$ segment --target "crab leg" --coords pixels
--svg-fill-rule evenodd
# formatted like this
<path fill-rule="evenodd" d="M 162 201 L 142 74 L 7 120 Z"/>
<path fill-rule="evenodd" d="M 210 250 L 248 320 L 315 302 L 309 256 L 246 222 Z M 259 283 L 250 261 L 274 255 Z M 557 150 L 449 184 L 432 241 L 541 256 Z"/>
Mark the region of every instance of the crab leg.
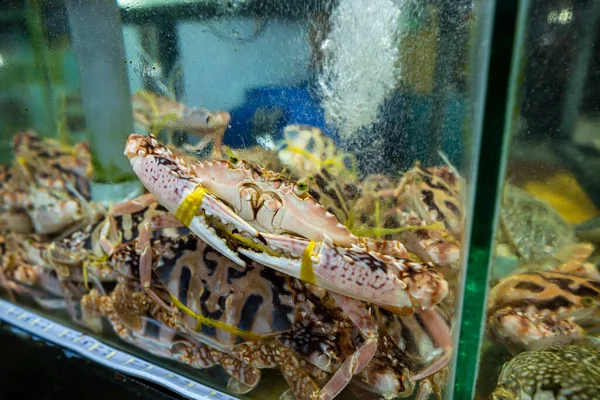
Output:
<path fill-rule="evenodd" d="M 4 271 L 4 266 L 0 266 L 0 287 L 3 287 L 9 296 L 10 301 L 14 303 L 16 303 L 16 298 L 13 289 L 12 289 L 9 281 Z"/>
<path fill-rule="evenodd" d="M 150 193 L 147 193 L 136 198 L 128 201 L 124 201 L 114 205 L 109 209 L 109 214 L 114 216 L 118 216 L 126 214 L 131 214 L 140 211 L 157 202 L 156 198 Z"/>
<path fill-rule="evenodd" d="M 153 193 L 157 200 L 206 243 L 241 266 L 245 266 L 245 262 L 233 251 L 228 246 L 226 240 L 222 238 L 207 219 L 213 217 L 228 231 L 242 232 L 253 238 L 260 237 L 259 233 L 207 190 L 202 185 L 202 181 L 194 176 L 187 167 L 184 161 L 177 157 L 168 149 L 161 146 L 154 138 L 136 134 L 132 134 L 129 138 L 126 147 L 125 153 L 129 158 L 135 172 L 149 192 Z"/>
<path fill-rule="evenodd" d="M 297 400 L 314 400 L 318 399 L 319 388 L 315 383 L 301 367 L 299 362 L 289 349 L 277 343 L 272 343 L 258 344 L 254 342 L 246 342 L 237 346 L 232 350 L 235 356 L 246 363 L 260 369 L 280 367 L 283 376 L 290 387 Z"/>
<path fill-rule="evenodd" d="M 172 309 L 151 289 L 152 279 L 152 269 L 153 259 L 151 243 L 151 237 L 150 233 L 151 229 L 177 228 L 182 226 L 181 222 L 174 218 L 167 218 L 160 217 L 152 220 L 143 222 L 139 227 L 139 233 L 138 248 L 141 252 L 139 270 L 140 282 L 148 296 L 154 301 L 166 310 Z"/>
<path fill-rule="evenodd" d="M 436 304 L 444 298 L 448 291 L 448 284 L 429 264 L 413 262 L 409 260 L 368 252 L 358 247 L 350 249 L 336 246 L 327 239 L 317 243 L 300 238 L 262 233 L 266 246 L 255 242 L 241 241 L 238 251 L 255 261 L 284 273 L 328 290 L 356 299 L 374 303 L 396 313 L 412 313 L 413 308 L 425 308 Z"/>
<path fill-rule="evenodd" d="M 65 303 L 69 317 L 74 321 L 79 321 L 75 308 L 72 294 L 73 290 L 68 287 L 66 282 L 61 279 L 60 281 L 61 291 L 63 292 L 63 296 L 65 300 Z"/>
<path fill-rule="evenodd" d="M 151 288 L 152 280 L 152 270 L 153 258 L 149 232 L 147 225 L 143 224 L 147 227 L 143 231 L 140 228 L 140 235 L 138 243 L 139 248 L 141 251 L 139 270 L 140 281 L 146 294 L 156 303 L 166 310 L 171 310 L 171 307 L 164 302 Z"/>
<path fill-rule="evenodd" d="M 417 381 L 428 377 L 438 372 L 446 366 L 450 360 L 452 355 L 452 338 L 449 326 L 439 314 L 435 310 L 429 309 L 415 311 L 418 313 L 427 329 L 431 334 L 433 338 L 444 351 L 444 353 L 424 370 L 412 377 L 413 380 Z"/>
<path fill-rule="evenodd" d="M 261 376 L 260 369 L 255 368 L 228 354 L 206 346 L 207 349 L 209 349 L 215 360 L 230 376 L 227 385 L 227 389 L 231 392 L 237 394 L 243 394 L 247 393 L 255 387 L 259 383 Z"/>
<path fill-rule="evenodd" d="M 366 340 L 362 346 L 357 349 L 355 353 L 348 357 L 328 382 L 321 390 L 319 396 L 321 400 L 330 400 L 337 396 L 348 384 L 351 380 L 353 376 L 361 372 L 370 362 L 377 350 L 377 330 L 376 323 L 364 305 L 360 302 L 354 299 L 331 292 L 332 296 L 348 317 L 359 329 Z"/>
<path fill-rule="evenodd" d="M 102 229 L 100 235 L 98 242 L 99 242 L 99 245 L 104 252 L 108 256 L 112 255 L 114 251 L 116 246 L 108 238 L 109 234 L 118 232 L 117 224 L 114 216 L 108 214 L 108 219 Z"/>
<path fill-rule="evenodd" d="M 116 238 L 115 242 L 112 242 L 108 239 L 109 235 L 120 235 L 115 217 L 130 214 L 130 215 L 144 210 L 155 204 L 158 204 L 157 200 L 151 193 L 147 193 L 132 200 L 126 201 L 113 205 L 108 212 L 107 219 L 102 228 L 99 239 L 100 248 L 109 256 L 115 251 L 116 246 L 122 242 L 121 236 Z M 158 230 L 168 228 L 180 228 L 185 226 L 172 213 L 157 213 L 138 226 L 140 234 L 145 234 L 149 235 L 151 230 Z"/>

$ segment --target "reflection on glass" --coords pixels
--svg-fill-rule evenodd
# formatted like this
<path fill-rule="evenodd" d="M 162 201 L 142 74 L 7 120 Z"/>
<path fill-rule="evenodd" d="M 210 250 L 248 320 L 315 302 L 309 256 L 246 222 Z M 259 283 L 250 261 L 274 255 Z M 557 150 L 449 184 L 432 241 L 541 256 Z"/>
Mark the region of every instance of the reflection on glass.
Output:
<path fill-rule="evenodd" d="M 600 67 L 597 48 L 599 7 L 595 1 L 533 1 L 525 3 L 524 45 L 520 50 L 518 81 L 514 83 L 518 106 L 510 112 L 513 135 L 509 152 L 496 240 L 496 252 L 493 261 L 487 308 L 486 337 L 483 344 L 476 398 L 512 399 L 571 396 L 595 398 L 600 395 L 597 383 L 600 376 L 595 362 L 598 350 L 594 334 L 597 323 L 600 277 L 597 266 L 598 181 L 589 174 L 597 163 L 598 151 L 594 137 L 598 122 L 597 77 Z"/>
<path fill-rule="evenodd" d="M 483 69 L 488 50 L 478 32 L 489 21 L 482 19 L 480 1 L 359 0 L 288 2 L 96 2 L 29 1 L 25 6 L 2 5 L 14 30 L 1 32 L 0 103 L 15 112 L 0 116 L 2 139 L 1 282 L 6 297 L 150 358 L 208 385 L 240 397 L 313 399 L 427 396 L 442 396 L 448 383 L 455 346 L 456 311 L 471 213 L 468 206 L 479 137 Z"/>

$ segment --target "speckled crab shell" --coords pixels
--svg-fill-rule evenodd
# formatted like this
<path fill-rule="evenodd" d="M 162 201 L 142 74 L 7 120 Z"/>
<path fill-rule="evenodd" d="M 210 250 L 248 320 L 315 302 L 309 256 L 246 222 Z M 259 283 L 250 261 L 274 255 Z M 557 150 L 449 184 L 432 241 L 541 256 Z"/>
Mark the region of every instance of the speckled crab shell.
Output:
<path fill-rule="evenodd" d="M 505 364 L 498 380 L 498 386 L 491 396 L 491 400 L 514 400 L 523 398 L 532 399 L 563 399 L 567 400 L 584 399 L 600 399 L 600 387 L 597 383 L 600 379 L 600 348 L 596 346 L 568 345 L 566 346 L 554 346 L 544 349 L 527 351 L 520 354 Z"/>
<path fill-rule="evenodd" d="M 208 161 L 192 163 L 191 169 L 196 177 L 202 180 L 202 185 L 221 200 L 231 205 L 236 212 L 258 230 L 276 234 L 293 233 L 311 240 L 323 240 L 326 234 L 336 245 L 348 247 L 359 240 L 343 225 L 305 190 L 301 190 L 295 182 L 285 178 L 280 174 L 256 166 L 244 161 L 239 161 L 235 165 L 228 161 Z"/>
<path fill-rule="evenodd" d="M 457 238 L 461 237 L 464 215 L 462 210 L 460 178 L 447 166 L 423 168 L 418 161 L 414 167 L 403 175 L 394 193 L 399 208 L 404 211 L 414 211 L 424 221 L 429 224 L 439 222 L 443 223 L 448 232 Z"/>
<path fill-rule="evenodd" d="M 488 321 L 487 328 L 490 338 L 503 345 L 513 353 L 533 348 L 540 348 L 555 343 L 568 343 L 581 339 L 587 329 L 595 329 L 598 319 L 598 305 L 600 301 L 600 282 L 574 275 L 550 271 L 539 271 L 512 275 L 500 281 L 490 292 L 488 303 Z"/>

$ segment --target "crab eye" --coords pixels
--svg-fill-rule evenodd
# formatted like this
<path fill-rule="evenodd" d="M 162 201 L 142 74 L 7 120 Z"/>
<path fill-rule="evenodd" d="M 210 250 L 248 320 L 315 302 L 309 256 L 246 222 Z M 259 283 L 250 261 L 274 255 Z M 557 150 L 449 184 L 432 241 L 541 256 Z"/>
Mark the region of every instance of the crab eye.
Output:
<path fill-rule="evenodd" d="M 303 192 L 307 191 L 308 187 L 307 183 L 305 182 L 298 182 L 296 186 L 298 192 L 302 193 Z"/>
<path fill-rule="evenodd" d="M 582 305 L 587 308 L 594 306 L 596 302 L 594 298 L 589 296 L 587 296 L 582 298 Z"/>

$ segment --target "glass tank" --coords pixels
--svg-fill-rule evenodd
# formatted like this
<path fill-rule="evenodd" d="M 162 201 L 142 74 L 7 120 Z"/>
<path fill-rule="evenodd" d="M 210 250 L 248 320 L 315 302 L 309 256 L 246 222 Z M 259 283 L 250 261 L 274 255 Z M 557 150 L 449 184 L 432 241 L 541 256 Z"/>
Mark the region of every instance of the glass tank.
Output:
<path fill-rule="evenodd" d="M 506 132 L 494 243 L 486 306 L 476 392 L 476 399 L 600 398 L 599 351 L 597 345 L 600 283 L 597 249 L 599 204 L 597 171 L 600 75 L 599 29 L 600 3 L 593 1 L 534 0 L 520 2 L 506 115 Z"/>
<path fill-rule="evenodd" d="M 206 398 L 189 391 L 207 385 L 207 396 L 268 399 L 451 398 L 476 177 L 494 2 L 480 0 L 300 0 L 296 1 L 238 0 L 101 0 L 14 0 L 0 3 L 0 132 L 1 138 L 0 281 L 6 318 L 19 306 L 34 316 L 26 331 L 47 318 L 51 322 L 33 333 L 61 345 L 88 342 L 82 355 L 113 369 L 124 353 L 119 371 L 129 373 L 143 359 L 143 378 L 192 398 Z M 593 197 L 587 196 L 576 216 L 593 213 Z M 557 183 L 582 178 L 556 168 Z M 550 144 L 528 134 L 525 142 Z M 579 113 L 573 108 L 569 123 L 575 126 Z M 66 328 L 49 338 L 57 323 Z M 175 382 L 176 375 L 186 377 L 185 385 Z M 560 21 L 550 30 L 571 26 Z M 525 177 L 511 184 L 525 186 Z"/>

